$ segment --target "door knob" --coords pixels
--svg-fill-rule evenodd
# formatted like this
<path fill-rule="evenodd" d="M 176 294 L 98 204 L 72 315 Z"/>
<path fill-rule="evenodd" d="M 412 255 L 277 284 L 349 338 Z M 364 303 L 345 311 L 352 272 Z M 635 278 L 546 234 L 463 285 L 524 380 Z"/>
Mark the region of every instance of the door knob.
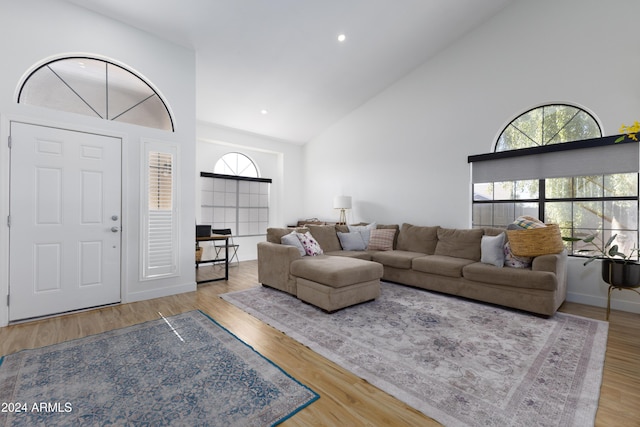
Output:
<path fill-rule="evenodd" d="M 111 226 L 111 231 L 115 233 L 119 231 L 119 227 L 115 226 L 113 226 L 112 228 Z"/>

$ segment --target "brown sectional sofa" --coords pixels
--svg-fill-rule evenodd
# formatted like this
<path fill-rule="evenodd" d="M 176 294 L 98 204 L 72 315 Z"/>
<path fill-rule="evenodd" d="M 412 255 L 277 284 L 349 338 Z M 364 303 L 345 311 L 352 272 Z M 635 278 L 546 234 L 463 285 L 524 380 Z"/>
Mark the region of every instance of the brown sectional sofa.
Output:
<path fill-rule="evenodd" d="M 267 233 L 267 241 L 258 243 L 258 267 L 259 281 L 264 285 L 272 287 L 297 295 L 302 262 L 296 268 L 296 262 L 301 260 L 308 265 L 312 263 L 339 264 L 338 257 L 371 261 L 382 266 L 382 280 L 464 297 L 549 316 L 555 313 L 566 297 L 566 274 L 567 256 L 565 252 L 534 257 L 530 268 L 499 267 L 481 261 L 482 257 L 481 244 L 483 236 L 498 236 L 504 229 L 448 229 L 437 226 L 429 227 L 404 224 L 400 226 L 377 226 L 377 228 L 391 228 L 396 230 L 392 251 L 344 251 L 336 232 L 348 232 L 348 226 L 310 225 L 300 231 L 309 231 L 324 251 L 324 255 L 313 257 L 301 256 L 297 248 L 281 244 L 281 238 L 293 230 L 285 228 L 270 228 Z M 307 271 L 301 281 L 313 279 L 310 275 L 319 274 L 324 268 L 316 268 L 316 273 Z M 371 292 L 361 302 L 378 296 Z M 327 276 L 322 279 L 327 283 Z"/>

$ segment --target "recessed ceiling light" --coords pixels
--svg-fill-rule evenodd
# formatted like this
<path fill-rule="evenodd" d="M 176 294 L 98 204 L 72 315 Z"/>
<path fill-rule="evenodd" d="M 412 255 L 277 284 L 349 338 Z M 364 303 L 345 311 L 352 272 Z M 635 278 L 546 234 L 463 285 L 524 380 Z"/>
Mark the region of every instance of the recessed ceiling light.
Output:
<path fill-rule="evenodd" d="M 337 38 L 339 42 L 344 42 L 346 39 L 346 35 L 344 34 L 339 34 Z"/>
<path fill-rule="evenodd" d="M 260 113 L 264 115 L 268 114 L 268 111 L 265 109 L 263 109 L 259 112 L 262 112 Z"/>

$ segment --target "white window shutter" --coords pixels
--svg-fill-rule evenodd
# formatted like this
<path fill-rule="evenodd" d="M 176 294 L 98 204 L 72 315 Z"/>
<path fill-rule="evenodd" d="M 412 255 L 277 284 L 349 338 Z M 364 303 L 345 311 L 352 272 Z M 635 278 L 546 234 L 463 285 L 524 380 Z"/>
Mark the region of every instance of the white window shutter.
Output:
<path fill-rule="evenodd" d="M 146 279 L 160 277 L 177 274 L 178 258 L 176 184 L 177 147 L 167 144 L 153 142 L 145 142 L 145 153 L 146 165 L 143 179 L 145 199 L 146 203 L 143 228 L 143 269 L 142 276 Z"/>

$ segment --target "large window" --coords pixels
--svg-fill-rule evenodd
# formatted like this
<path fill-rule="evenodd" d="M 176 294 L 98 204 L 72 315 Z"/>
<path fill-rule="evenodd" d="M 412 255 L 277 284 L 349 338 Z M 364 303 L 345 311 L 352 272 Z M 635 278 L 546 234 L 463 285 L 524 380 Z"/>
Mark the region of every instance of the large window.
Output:
<path fill-rule="evenodd" d="M 240 153 L 227 153 L 218 160 L 214 167 L 214 173 L 201 172 L 201 224 L 210 225 L 215 229 L 230 228 L 233 234 L 239 236 L 265 235 L 269 221 L 269 204 L 271 179 L 259 177 L 256 165 L 250 158 Z"/>
<path fill-rule="evenodd" d="M 495 153 L 470 157 L 469 161 L 473 164 L 473 227 L 505 227 L 520 215 L 529 215 L 560 226 L 563 236 L 584 237 L 596 233 L 598 242 L 607 241 L 612 234 L 617 234 L 616 243 L 628 254 L 632 248 L 638 247 L 638 143 L 615 144 L 615 137 L 600 138 L 600 128 L 591 115 L 573 106 L 553 105 L 532 110 L 518 117 L 504 129 L 497 141 Z M 566 242 L 567 249 L 573 254 L 584 246 L 581 242 L 572 243 Z M 607 157 L 616 161 L 606 161 Z"/>

